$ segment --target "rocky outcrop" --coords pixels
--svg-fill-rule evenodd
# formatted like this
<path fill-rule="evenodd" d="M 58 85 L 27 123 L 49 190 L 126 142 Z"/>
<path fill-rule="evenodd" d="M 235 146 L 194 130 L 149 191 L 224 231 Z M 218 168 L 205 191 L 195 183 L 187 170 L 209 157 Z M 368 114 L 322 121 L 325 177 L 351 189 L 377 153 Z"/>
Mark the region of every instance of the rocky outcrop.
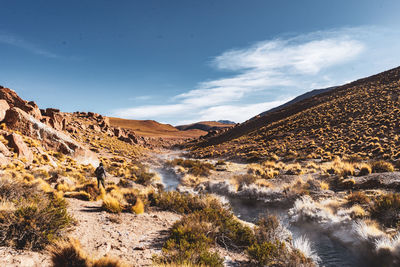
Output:
<path fill-rule="evenodd" d="M 65 114 L 61 113 L 59 109 L 52 108 L 48 108 L 45 110 L 41 110 L 41 115 L 42 113 L 43 119 L 40 121 L 50 126 L 59 131 L 61 131 L 66 130 L 67 120 Z"/>
<path fill-rule="evenodd" d="M 19 135 L 15 133 L 13 133 L 8 135 L 7 134 L 6 138 L 8 141 L 8 145 L 12 148 L 18 153 L 18 157 L 21 159 L 25 158 L 28 162 L 32 162 L 34 158 L 34 156 L 32 152 L 28 146 L 27 146 L 23 140 L 22 136 Z"/>
<path fill-rule="evenodd" d="M 0 88 L 0 99 L 2 99 L 6 101 L 10 107 L 16 107 L 22 110 L 31 115 L 35 118 L 40 120 L 42 118 L 40 110 L 36 104 L 35 102 L 31 101 L 29 102 L 22 99 L 16 94 L 16 92 L 8 88 Z"/>
<path fill-rule="evenodd" d="M 11 154 L 11 153 L 7 147 L 8 146 L 4 145 L 1 141 L 0 144 L 0 153 L 4 155 L 5 156 L 10 156 Z"/>
<path fill-rule="evenodd" d="M 0 121 L 2 121 L 5 117 L 6 112 L 10 107 L 7 102 L 6 100 L 2 99 L 0 101 Z"/>
<path fill-rule="evenodd" d="M 9 129 L 16 130 L 27 136 L 40 140 L 41 140 L 43 146 L 47 149 L 58 151 L 71 156 L 76 159 L 79 163 L 97 165 L 99 161 L 95 153 L 89 150 L 66 134 L 51 127 L 39 121 L 19 108 L 13 107 L 7 111 L 4 121 Z"/>

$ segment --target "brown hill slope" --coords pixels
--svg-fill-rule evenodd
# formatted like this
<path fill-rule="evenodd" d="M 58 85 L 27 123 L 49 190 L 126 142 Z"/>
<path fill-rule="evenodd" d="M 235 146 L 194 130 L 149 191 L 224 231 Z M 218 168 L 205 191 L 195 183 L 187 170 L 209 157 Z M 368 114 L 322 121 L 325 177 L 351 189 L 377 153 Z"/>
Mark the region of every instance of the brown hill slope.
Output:
<path fill-rule="evenodd" d="M 262 160 L 277 156 L 288 159 L 293 158 L 320 158 L 331 159 L 334 155 L 341 156 L 355 155 L 365 158 L 377 158 L 396 159 L 400 157 L 400 142 L 398 133 L 400 128 L 400 67 L 338 87 L 331 91 L 306 99 L 284 108 L 250 120 L 231 129 L 219 135 L 208 138 L 192 145 L 192 152 L 195 156 L 202 157 L 219 156 L 252 160 Z"/>
<path fill-rule="evenodd" d="M 197 129 L 185 131 L 181 131 L 169 124 L 164 124 L 157 122 L 153 120 L 131 120 L 111 117 L 109 118 L 111 126 L 123 128 L 133 130 L 136 134 L 147 137 L 151 137 L 174 138 L 179 139 L 192 138 L 196 138 L 200 136 L 205 135 L 207 132 Z"/>
<path fill-rule="evenodd" d="M 206 131 L 218 130 L 221 129 L 233 127 L 236 124 L 228 124 L 222 123 L 215 121 L 200 121 L 202 122 L 192 123 L 192 124 L 176 126 L 177 129 L 185 131 L 188 130 L 196 129 Z"/>

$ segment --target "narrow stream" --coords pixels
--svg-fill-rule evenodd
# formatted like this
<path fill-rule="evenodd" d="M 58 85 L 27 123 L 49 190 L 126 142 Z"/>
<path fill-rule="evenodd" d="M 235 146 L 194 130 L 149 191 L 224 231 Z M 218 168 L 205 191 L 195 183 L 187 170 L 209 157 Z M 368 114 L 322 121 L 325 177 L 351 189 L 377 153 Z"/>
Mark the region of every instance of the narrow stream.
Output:
<path fill-rule="evenodd" d="M 355 251 L 352 250 L 351 246 L 347 246 L 328 232 L 324 232 L 316 223 L 310 222 L 294 225 L 289 222 L 288 215 L 288 208 L 284 208 L 274 205 L 268 204 L 260 200 L 248 200 L 237 198 L 227 197 L 235 215 L 241 219 L 253 223 L 257 221 L 260 216 L 267 213 L 277 215 L 288 229 L 292 232 L 293 238 L 304 236 L 311 241 L 313 250 L 316 251 L 321 260 L 320 265 L 327 267 L 370 267 L 377 266 Z M 179 177 L 175 172 L 164 166 L 160 166 L 154 169 L 161 177 L 166 190 L 175 190 L 179 184 Z"/>

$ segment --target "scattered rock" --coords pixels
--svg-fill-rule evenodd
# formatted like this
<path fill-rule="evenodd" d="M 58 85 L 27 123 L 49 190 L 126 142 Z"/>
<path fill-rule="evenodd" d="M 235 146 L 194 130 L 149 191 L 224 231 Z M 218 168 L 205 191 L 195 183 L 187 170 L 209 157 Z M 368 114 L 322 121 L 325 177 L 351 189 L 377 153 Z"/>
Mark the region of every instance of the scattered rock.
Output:
<path fill-rule="evenodd" d="M 0 152 L 5 156 L 10 156 L 11 154 L 11 153 L 7 147 L 8 146 L 5 146 L 1 141 L 0 143 Z"/>
<path fill-rule="evenodd" d="M 3 121 L 5 117 L 6 111 L 11 107 L 8 104 L 6 100 L 2 99 L 0 101 L 0 121 Z"/>
<path fill-rule="evenodd" d="M 13 133 L 11 134 L 6 136 L 6 139 L 10 142 L 8 143 L 10 147 L 15 149 L 15 150 L 18 154 L 19 158 L 24 158 L 29 161 L 27 162 L 32 162 L 34 158 L 34 156 L 32 152 L 28 146 L 25 143 L 20 135 Z"/>
<path fill-rule="evenodd" d="M 4 154 L 0 153 L 0 166 L 9 164 L 10 163 L 10 159 L 6 157 L 5 156 Z"/>

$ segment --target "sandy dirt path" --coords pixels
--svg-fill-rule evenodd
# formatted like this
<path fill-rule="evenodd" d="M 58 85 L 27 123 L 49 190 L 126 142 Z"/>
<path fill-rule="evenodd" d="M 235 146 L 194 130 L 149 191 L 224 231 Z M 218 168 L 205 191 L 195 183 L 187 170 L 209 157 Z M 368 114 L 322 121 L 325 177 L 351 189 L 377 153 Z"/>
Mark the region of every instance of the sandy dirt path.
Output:
<path fill-rule="evenodd" d="M 174 222 L 178 220 L 180 216 L 174 213 L 162 211 L 151 211 L 139 215 L 127 213 L 122 213 L 118 215 L 110 214 L 100 210 L 101 201 L 93 202 L 87 202 L 75 199 L 70 199 L 69 212 L 74 216 L 77 221 L 77 226 L 75 226 L 69 236 L 79 240 L 86 251 L 95 258 L 106 256 L 116 257 L 134 266 L 152 266 L 152 255 L 160 253 L 162 245 L 168 234 L 168 230 Z"/>
<path fill-rule="evenodd" d="M 68 236 L 79 240 L 84 250 L 94 258 L 99 258 L 105 256 L 115 257 L 133 266 L 152 266 L 152 256 L 161 252 L 162 245 L 168 235 L 168 231 L 174 222 L 180 219 L 180 215 L 171 212 L 161 211 L 150 211 L 139 215 L 127 213 L 115 214 L 110 214 L 101 210 L 102 201 L 90 202 L 73 199 L 68 199 L 69 204 L 68 211 L 76 219 L 77 223 L 71 229 Z M 35 252 L 23 250 L 17 250 L 6 247 L 0 247 L 0 266 L 9 267 L 35 267 L 50 266 L 50 257 L 45 251 L 39 252 Z"/>

